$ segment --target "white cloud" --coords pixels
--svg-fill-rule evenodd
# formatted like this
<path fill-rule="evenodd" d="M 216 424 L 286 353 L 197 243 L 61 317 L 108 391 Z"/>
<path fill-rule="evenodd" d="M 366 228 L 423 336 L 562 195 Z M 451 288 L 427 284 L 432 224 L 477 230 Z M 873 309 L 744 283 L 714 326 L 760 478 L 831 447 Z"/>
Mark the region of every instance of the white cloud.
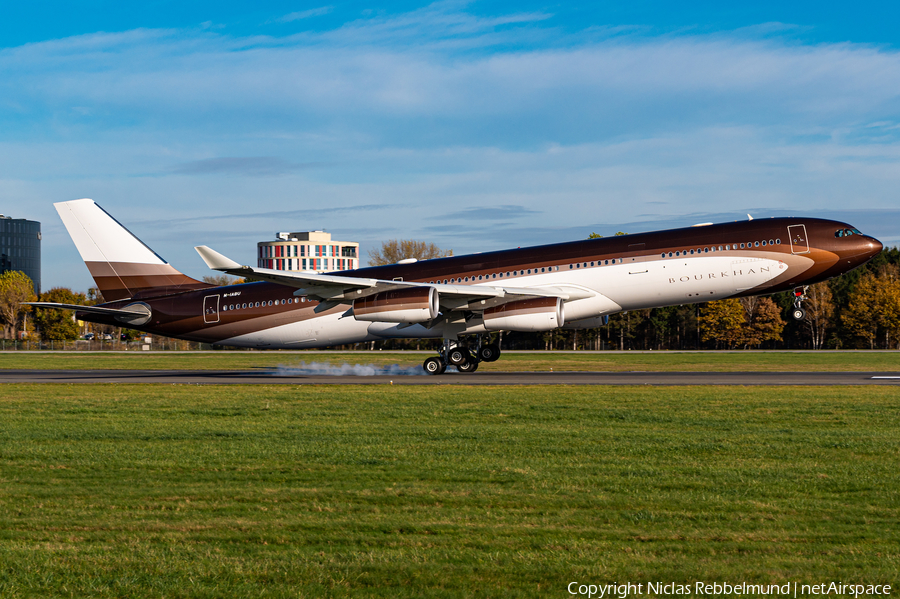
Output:
<path fill-rule="evenodd" d="M 288 23 L 296 21 L 308 19 L 314 17 L 327 15 L 333 11 L 333 6 L 324 6 L 302 11 L 293 12 L 273 20 L 273 22 Z"/>

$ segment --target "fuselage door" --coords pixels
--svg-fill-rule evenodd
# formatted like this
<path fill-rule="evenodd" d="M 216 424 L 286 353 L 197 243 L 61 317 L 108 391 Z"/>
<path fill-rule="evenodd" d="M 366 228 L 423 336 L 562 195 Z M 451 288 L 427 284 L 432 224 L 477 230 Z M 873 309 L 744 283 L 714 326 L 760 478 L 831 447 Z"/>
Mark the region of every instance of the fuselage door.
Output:
<path fill-rule="evenodd" d="M 203 308 L 204 322 L 207 323 L 219 323 L 219 301 L 220 295 L 211 295 L 204 298 Z"/>
<path fill-rule="evenodd" d="M 791 244 L 791 250 L 792 254 L 804 254 L 810 252 L 805 226 L 805 225 L 788 225 L 788 233 Z"/>

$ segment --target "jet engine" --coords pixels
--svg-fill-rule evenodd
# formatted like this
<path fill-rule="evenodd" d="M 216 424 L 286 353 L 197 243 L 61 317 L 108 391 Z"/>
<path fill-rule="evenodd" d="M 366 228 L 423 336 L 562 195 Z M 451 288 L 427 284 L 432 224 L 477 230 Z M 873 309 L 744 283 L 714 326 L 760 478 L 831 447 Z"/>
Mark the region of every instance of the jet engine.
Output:
<path fill-rule="evenodd" d="M 529 332 L 536 331 L 548 331 L 564 325 L 564 305 L 562 299 L 551 297 L 538 297 L 510 302 L 485 310 L 483 316 L 484 328 L 488 330 L 503 330 Z"/>
<path fill-rule="evenodd" d="M 367 297 L 354 300 L 353 305 L 353 315 L 357 320 L 371 322 L 410 323 L 422 323 L 432 320 L 437 317 L 439 310 L 439 297 L 436 289 L 432 287 L 412 287 L 381 292 Z"/>

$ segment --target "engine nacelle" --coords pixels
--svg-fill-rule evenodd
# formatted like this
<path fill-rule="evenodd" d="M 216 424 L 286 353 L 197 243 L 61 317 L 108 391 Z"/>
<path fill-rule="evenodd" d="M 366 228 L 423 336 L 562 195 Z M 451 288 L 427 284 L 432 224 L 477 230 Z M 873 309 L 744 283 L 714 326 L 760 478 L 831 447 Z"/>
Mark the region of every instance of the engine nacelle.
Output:
<path fill-rule="evenodd" d="M 371 322 L 408 323 L 422 323 L 432 320 L 437 317 L 439 310 L 439 297 L 436 289 L 432 287 L 413 287 L 381 292 L 367 297 L 354 300 L 353 305 L 353 314 L 356 320 Z"/>
<path fill-rule="evenodd" d="M 535 297 L 511 302 L 485 310 L 483 316 L 485 330 L 497 331 L 502 330 L 527 332 L 542 331 L 548 331 L 564 325 L 564 304 L 561 298 L 543 297 Z"/>
<path fill-rule="evenodd" d="M 566 322 L 563 328 L 570 330 L 576 329 L 574 330 L 597 328 L 607 325 L 609 321 L 609 315 L 604 315 L 595 317 Z"/>

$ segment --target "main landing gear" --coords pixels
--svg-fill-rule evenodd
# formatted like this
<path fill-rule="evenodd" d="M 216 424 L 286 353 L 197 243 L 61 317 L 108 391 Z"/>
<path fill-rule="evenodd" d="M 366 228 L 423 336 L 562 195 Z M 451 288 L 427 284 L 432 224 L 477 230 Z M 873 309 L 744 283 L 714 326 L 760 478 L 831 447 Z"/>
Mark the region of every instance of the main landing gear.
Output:
<path fill-rule="evenodd" d="M 448 366 L 453 366 L 461 373 L 471 373 L 476 371 L 480 362 L 492 362 L 498 360 L 501 352 L 498 344 L 488 343 L 483 343 L 483 339 L 479 334 L 473 347 L 446 339 L 439 355 L 427 358 L 423 364 L 423 368 L 427 374 L 432 375 L 443 374 Z"/>
<path fill-rule="evenodd" d="M 795 320 L 803 320 L 806 314 L 805 310 L 802 307 L 802 301 L 808 298 L 806 296 L 807 285 L 802 287 L 798 287 L 794 289 L 794 306 L 792 314 Z"/>

